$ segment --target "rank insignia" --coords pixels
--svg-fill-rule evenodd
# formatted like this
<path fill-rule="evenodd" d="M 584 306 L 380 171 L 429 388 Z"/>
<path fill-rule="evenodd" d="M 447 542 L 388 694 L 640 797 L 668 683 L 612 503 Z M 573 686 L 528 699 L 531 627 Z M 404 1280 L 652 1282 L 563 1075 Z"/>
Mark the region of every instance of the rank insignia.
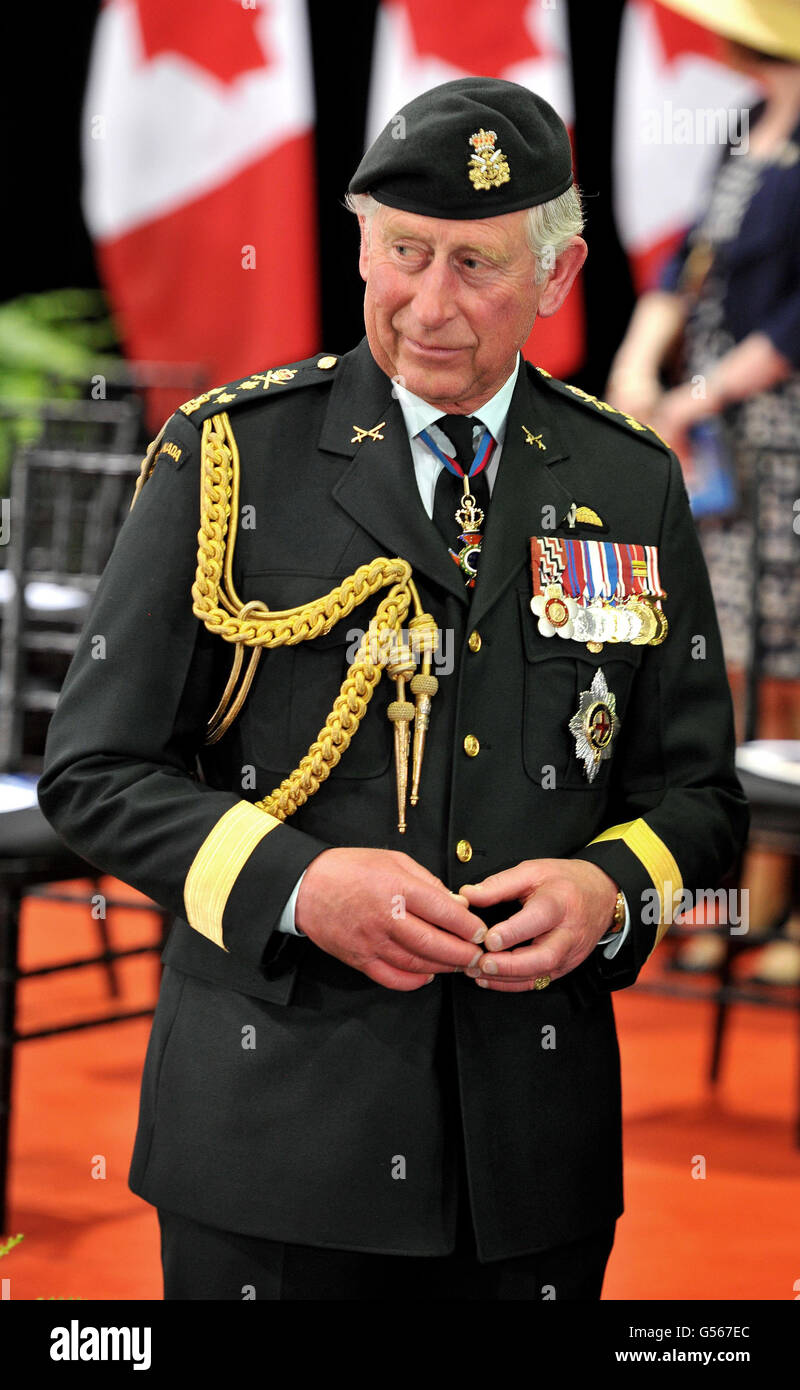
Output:
<path fill-rule="evenodd" d="M 487 131 L 482 128 L 470 137 L 469 143 L 474 149 L 468 170 L 470 180 L 476 190 L 488 190 L 502 185 L 510 180 L 510 172 L 508 163 L 501 149 L 494 149 L 498 134 L 494 131 Z"/>
<path fill-rule="evenodd" d="M 261 385 L 263 390 L 267 392 L 272 384 L 285 384 L 293 379 L 297 374 L 297 369 L 281 368 L 277 369 L 271 369 L 263 373 L 252 373 L 248 379 L 239 383 L 239 390 L 252 390 Z"/>
<path fill-rule="evenodd" d="M 613 740 L 619 730 L 620 722 L 616 715 L 616 702 L 614 694 L 609 691 L 603 671 L 598 667 L 589 690 L 581 692 L 579 709 L 569 721 L 569 728 L 576 741 L 576 756 L 583 760 L 587 778 L 591 783 L 596 776 L 601 762 L 610 758 Z"/>

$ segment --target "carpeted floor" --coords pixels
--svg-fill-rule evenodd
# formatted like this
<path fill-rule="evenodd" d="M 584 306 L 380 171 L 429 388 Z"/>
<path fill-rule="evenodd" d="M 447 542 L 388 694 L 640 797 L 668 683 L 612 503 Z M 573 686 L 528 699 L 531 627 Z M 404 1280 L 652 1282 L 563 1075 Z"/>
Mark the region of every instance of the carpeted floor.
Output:
<path fill-rule="evenodd" d="M 627 1210 L 620 1222 L 603 1294 L 606 1299 L 720 1299 L 793 1300 L 800 1291 L 800 1150 L 795 1145 L 799 1042 L 797 1012 L 741 1004 L 734 1009 L 725 1074 L 715 1095 L 704 1081 L 710 1035 L 710 1007 L 705 1001 L 665 999 L 637 987 L 614 995 L 623 1059 Z M 10 1298 L 160 1299 L 161 1291 L 156 1213 L 128 1190 L 126 1180 L 136 1121 L 139 1081 L 150 1021 L 138 1020 L 20 1044 L 15 1056 L 9 1235 L 24 1233 L 24 1240 L 0 1261 L 0 1273 Z M 95 967 L 22 984 L 19 1025 L 24 1029 L 43 1027 L 109 1008 L 106 973 Z M 98 950 L 97 928 L 83 908 L 27 903 L 23 919 L 23 965 L 29 966 Z M 157 956 L 145 956 L 118 965 L 125 1009 L 151 1005 L 156 994 Z M 116 943 L 130 945 L 156 937 L 155 918 L 142 912 L 116 911 L 111 925 Z M 646 969 L 642 980 L 661 979 L 668 948 L 662 946 Z"/>

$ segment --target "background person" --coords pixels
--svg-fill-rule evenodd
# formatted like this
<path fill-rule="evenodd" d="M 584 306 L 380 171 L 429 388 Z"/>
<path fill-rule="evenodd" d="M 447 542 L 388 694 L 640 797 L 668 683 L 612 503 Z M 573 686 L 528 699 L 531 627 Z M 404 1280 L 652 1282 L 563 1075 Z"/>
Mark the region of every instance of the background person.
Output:
<path fill-rule="evenodd" d="M 698 526 L 708 567 L 742 734 L 746 672 L 755 625 L 758 669 L 758 738 L 800 739 L 800 544 L 793 528 L 795 502 L 800 495 L 800 18 L 796 4 L 773 4 L 766 15 L 758 5 L 665 1 L 726 37 L 730 61 L 758 79 L 765 98 L 750 114 L 749 137 L 738 149 L 729 145 L 714 179 L 707 206 L 661 274 L 659 287 L 641 297 L 613 363 L 607 389 L 609 402 L 646 420 L 673 446 L 687 469 L 691 469 L 691 427 L 713 419 L 722 423 L 722 447 L 729 456 L 737 501 L 726 514 L 699 519 Z M 792 861 L 776 853 L 759 851 L 748 854 L 743 879 L 750 892 L 750 929 L 755 935 L 776 927 L 789 913 Z M 794 915 L 785 922 L 785 937 L 763 950 L 754 967 L 759 978 L 780 983 L 800 982 L 800 920 Z M 717 963 L 723 950 L 722 939 L 705 933 L 682 949 L 683 966 L 702 969 Z"/>

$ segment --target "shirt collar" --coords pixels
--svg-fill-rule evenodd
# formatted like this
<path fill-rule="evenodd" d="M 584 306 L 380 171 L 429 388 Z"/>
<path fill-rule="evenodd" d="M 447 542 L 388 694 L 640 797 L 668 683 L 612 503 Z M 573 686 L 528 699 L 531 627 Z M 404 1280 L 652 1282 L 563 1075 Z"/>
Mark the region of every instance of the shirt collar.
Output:
<path fill-rule="evenodd" d="M 491 433 L 497 444 L 502 445 L 506 429 L 507 415 L 520 367 L 520 355 L 518 351 L 515 368 L 505 383 L 492 398 L 472 413 Z M 426 401 L 395 381 L 393 387 L 401 407 L 409 439 L 413 439 L 421 430 L 426 429 L 443 414 L 441 408 Z"/>

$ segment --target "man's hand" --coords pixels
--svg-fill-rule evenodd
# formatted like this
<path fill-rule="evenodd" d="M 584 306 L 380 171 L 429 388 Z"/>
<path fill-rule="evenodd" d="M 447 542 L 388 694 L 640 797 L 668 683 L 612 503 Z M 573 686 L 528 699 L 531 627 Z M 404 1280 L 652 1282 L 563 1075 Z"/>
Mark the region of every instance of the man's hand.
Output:
<path fill-rule="evenodd" d="M 486 926 L 468 908 L 464 899 L 452 893 L 437 877 L 403 852 L 365 848 L 336 847 L 325 851 L 312 860 L 303 877 L 295 907 L 295 924 L 320 948 L 389 989 L 411 991 L 431 981 L 435 973 L 452 973 L 478 962 L 482 953 L 475 948 L 486 937 Z"/>
<path fill-rule="evenodd" d="M 511 898 L 521 901 L 521 909 L 490 929 L 483 943 L 485 950 L 478 967 L 466 971 L 484 987 L 507 992 L 519 992 L 532 989 L 537 977 L 559 978 L 574 969 L 589 955 L 612 922 L 618 888 L 614 881 L 594 864 L 584 860 L 540 859 L 524 861 L 512 868 L 490 876 L 478 885 L 464 885 L 459 892 L 477 910 Z"/>

